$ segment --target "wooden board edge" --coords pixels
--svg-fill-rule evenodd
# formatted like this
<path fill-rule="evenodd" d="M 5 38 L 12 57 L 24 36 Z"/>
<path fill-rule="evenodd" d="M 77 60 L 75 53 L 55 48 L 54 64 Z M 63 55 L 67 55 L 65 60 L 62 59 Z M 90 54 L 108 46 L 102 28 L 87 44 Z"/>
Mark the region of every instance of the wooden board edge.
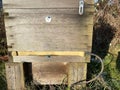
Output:
<path fill-rule="evenodd" d="M 85 56 L 85 52 L 79 51 L 47 51 L 39 52 L 27 51 L 23 52 L 25 51 L 12 51 L 11 54 L 13 56 L 79 56 L 84 57 Z"/>

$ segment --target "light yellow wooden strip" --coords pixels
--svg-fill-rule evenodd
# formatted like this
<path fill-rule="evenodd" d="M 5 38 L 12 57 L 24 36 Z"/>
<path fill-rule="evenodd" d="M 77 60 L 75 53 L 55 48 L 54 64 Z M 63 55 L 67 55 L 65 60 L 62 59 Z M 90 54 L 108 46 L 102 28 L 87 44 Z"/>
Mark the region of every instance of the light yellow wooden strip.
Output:
<path fill-rule="evenodd" d="M 16 52 L 18 51 L 13 51 L 12 54 L 12 56 L 39 56 L 52 55 L 65 56 L 79 56 L 84 57 L 85 53 L 80 51 L 52 51 L 38 52 L 26 51 L 28 52 L 20 51 Z"/>

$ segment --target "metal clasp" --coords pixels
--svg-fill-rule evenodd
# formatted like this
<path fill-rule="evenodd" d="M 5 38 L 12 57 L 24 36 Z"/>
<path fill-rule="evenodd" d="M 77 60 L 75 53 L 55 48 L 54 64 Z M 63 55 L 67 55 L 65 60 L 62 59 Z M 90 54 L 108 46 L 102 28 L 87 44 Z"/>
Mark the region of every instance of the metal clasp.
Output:
<path fill-rule="evenodd" d="M 79 3 L 79 14 L 82 15 L 84 14 L 84 0 L 80 0 Z"/>

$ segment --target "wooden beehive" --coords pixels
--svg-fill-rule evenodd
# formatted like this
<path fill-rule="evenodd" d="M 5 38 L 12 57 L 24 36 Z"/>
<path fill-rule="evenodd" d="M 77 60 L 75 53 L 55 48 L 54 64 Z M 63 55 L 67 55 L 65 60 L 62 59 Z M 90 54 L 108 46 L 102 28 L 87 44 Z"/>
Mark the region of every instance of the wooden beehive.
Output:
<path fill-rule="evenodd" d="M 93 1 L 91 0 L 84 0 L 85 2 L 84 13 L 83 15 L 79 15 L 79 0 L 25 0 L 3 0 L 3 9 L 5 14 L 4 19 L 7 39 L 8 51 L 11 52 L 13 62 L 32 62 L 32 71 L 33 79 L 39 83 L 42 84 L 61 84 L 63 79 L 67 76 L 68 76 L 68 84 L 70 85 L 75 82 L 86 79 L 86 72 L 87 64 L 89 61 L 86 57 L 85 52 L 91 52 L 92 41 L 93 19 Z M 50 22 L 46 20 L 46 18 L 51 19 L 51 21 Z M 6 65 L 9 66 L 9 64 Z M 7 77 L 9 76 L 8 74 Z M 8 82 L 10 81 L 9 79 Z"/>

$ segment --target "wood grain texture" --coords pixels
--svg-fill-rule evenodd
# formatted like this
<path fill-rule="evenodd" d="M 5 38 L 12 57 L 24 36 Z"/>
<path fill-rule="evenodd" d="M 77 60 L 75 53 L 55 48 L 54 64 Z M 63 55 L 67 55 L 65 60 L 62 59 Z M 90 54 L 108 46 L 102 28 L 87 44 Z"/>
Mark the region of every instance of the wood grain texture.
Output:
<path fill-rule="evenodd" d="M 3 0 L 3 4 L 4 8 L 76 8 L 77 7 L 78 9 L 79 4 L 79 0 L 33 0 L 35 1 L 31 0 L 11 0 L 13 1 L 9 0 Z M 85 3 L 88 4 L 93 4 L 93 0 L 85 0 Z"/>
<path fill-rule="evenodd" d="M 94 0 L 83 0 L 86 2 L 84 3 L 91 4 L 93 5 L 94 4 Z"/>
<path fill-rule="evenodd" d="M 8 51 L 87 51 L 91 50 L 87 47 L 90 46 L 91 46 L 91 37 L 88 35 L 83 35 L 86 33 L 92 34 L 90 33 L 92 32 L 86 31 L 85 33 L 85 29 L 80 31 L 79 32 L 79 28 L 77 29 L 78 26 L 68 25 L 60 26 L 54 25 L 56 26 L 51 25 L 47 26 L 36 26 L 27 25 L 23 27 L 17 27 L 12 29 L 8 29 L 7 36 L 8 46 L 10 45 L 13 47 L 8 49 L 10 50 Z M 33 29 L 35 28 L 37 29 L 35 30 Z M 40 28 L 41 29 L 38 29 L 36 28 Z M 66 31 L 63 30 L 67 29 L 66 30 Z M 83 34 L 80 34 L 82 33 L 83 31 Z M 21 31 L 18 30 L 20 29 Z M 12 36 L 14 37 L 11 37 Z"/>
<path fill-rule="evenodd" d="M 18 15 L 19 17 L 22 13 L 22 15 L 27 14 L 35 14 L 33 15 L 37 14 L 35 15 L 39 14 L 43 14 L 41 15 L 46 14 L 54 14 L 58 15 L 63 14 L 68 14 L 66 15 L 71 14 L 77 14 L 78 16 L 78 13 L 79 9 L 77 8 L 48 8 L 50 9 L 46 8 L 40 9 L 39 8 L 35 9 L 36 8 L 28 9 L 30 8 L 22 9 L 18 9 L 20 8 L 16 9 L 17 8 L 12 9 L 5 9 L 4 7 L 4 16 L 6 17 L 7 15 L 7 18 L 14 18 L 12 16 Z M 84 15 L 92 15 L 94 11 L 94 6 L 88 5 L 86 7 L 85 5 L 84 13 L 85 14 L 80 17 L 84 17 Z"/>
<path fill-rule="evenodd" d="M 79 4 L 79 0 L 25 0 L 3 0 L 3 8 L 5 13 L 5 24 L 7 39 L 7 44 L 11 47 L 7 49 L 10 51 L 45 51 L 43 52 L 50 51 L 87 51 L 91 52 L 92 39 L 93 15 L 93 2 L 90 0 L 85 0 L 85 11 L 84 15 L 80 16 L 78 12 L 80 11 L 78 10 Z M 69 86 L 73 83 L 80 80 L 86 79 L 86 70 L 87 66 L 86 63 L 80 63 L 81 62 L 88 62 L 85 57 L 62 56 L 13 56 L 13 61 L 18 62 L 35 62 L 33 63 L 32 64 L 32 72 L 34 81 L 35 81 L 40 84 L 61 84 L 66 77 L 67 77 L 65 84 L 68 82 Z M 12 79 L 6 78 L 10 82 L 13 78 L 13 82 L 8 86 L 14 88 L 18 87 L 20 88 L 21 87 L 16 85 L 21 85 L 21 73 L 23 73 L 18 66 L 7 65 L 6 67 L 7 67 L 6 72 L 11 72 L 11 74 L 7 74 L 8 76 L 6 77 L 12 77 Z M 45 19 L 48 15 L 52 18 L 50 23 L 46 23 Z M 11 66 L 12 68 L 13 69 L 9 69 L 7 66 Z M 19 78 L 17 82 L 15 77 Z M 13 76 L 10 76 L 12 74 L 13 72 Z M 68 63 L 68 62 L 72 62 L 73 63 Z M 75 62 L 79 62 L 79 63 L 75 63 Z"/>
<path fill-rule="evenodd" d="M 73 63 L 61 62 L 62 63 L 58 62 L 47 62 L 41 63 L 36 62 L 32 63 L 33 78 L 39 85 L 39 83 L 44 84 L 67 84 L 67 82 L 69 86 L 74 83 L 81 80 L 86 80 L 87 67 L 87 63 L 78 63 L 74 62 L 76 63 L 71 62 Z"/>
<path fill-rule="evenodd" d="M 5 64 L 6 70 L 6 77 L 8 86 L 8 90 L 24 90 L 25 89 L 24 84 L 23 70 L 22 63 L 7 63 Z"/>
<path fill-rule="evenodd" d="M 89 60 L 86 60 L 85 57 L 73 56 L 13 56 L 13 62 L 89 62 Z"/>
<path fill-rule="evenodd" d="M 93 19 L 93 2 L 88 0 L 85 0 L 85 11 L 84 15 L 80 16 L 78 13 L 79 9 L 78 11 L 79 0 L 64 0 L 60 1 L 56 0 L 37 0 L 33 1 L 29 0 L 13 0 L 12 2 L 9 0 L 5 0 L 3 1 L 4 7 L 4 12 L 8 14 L 5 15 L 5 24 L 7 39 L 7 43 L 9 47 L 8 50 L 11 51 L 82 51 L 86 51 L 90 52 L 91 51 L 92 41 Z M 23 61 L 23 59 L 27 59 L 29 61 L 33 61 L 34 58 L 35 60 L 36 61 L 45 61 L 49 60 L 47 59 L 43 57 L 37 57 L 31 56 L 33 57 L 29 57 L 23 56 L 25 57 L 13 57 L 18 61 Z M 64 61 L 69 59 L 68 57 L 63 58 L 58 58 L 54 57 L 50 59 L 51 61 L 56 59 L 57 62 L 61 59 L 63 59 L 60 61 Z M 49 23 L 46 22 L 45 19 L 49 15 L 52 19 L 53 20 Z M 72 59 L 68 61 L 84 61 L 83 58 L 78 58 L 78 60 L 76 56 L 75 60 Z"/>
<path fill-rule="evenodd" d="M 92 1 L 85 0 L 85 11 L 84 15 L 80 16 L 78 13 L 78 8 L 79 0 L 64 0 L 60 1 L 56 0 L 37 0 L 33 1 L 29 0 L 15 0 L 12 2 L 8 0 L 4 0 L 3 3 L 5 6 L 3 7 L 5 12 L 5 13 L 9 13 L 5 17 L 5 23 L 7 39 L 7 43 L 10 48 L 7 49 L 10 51 L 91 51 L 92 36 L 93 18 L 93 14 L 92 16 L 93 10 Z M 49 23 L 46 22 L 45 19 L 49 15 L 52 19 L 53 20 Z"/>
<path fill-rule="evenodd" d="M 38 52 L 32 52 L 34 51 L 28 52 L 23 52 L 18 51 L 14 52 L 11 52 L 11 55 L 14 56 L 75 56 L 84 57 L 85 56 L 85 52 L 79 51 L 73 51 L 75 52 L 71 51 L 73 52 L 69 51 L 52 51 Z"/>
<path fill-rule="evenodd" d="M 87 68 L 87 63 L 78 63 L 74 62 L 76 63 L 69 63 L 68 70 L 68 85 L 69 87 L 73 84 L 79 81 L 81 81 L 86 80 Z M 75 88 L 77 88 L 74 90 L 77 90 L 78 87 L 80 90 L 80 86 L 76 86 Z"/>
<path fill-rule="evenodd" d="M 67 81 L 65 82 L 62 81 L 65 79 L 67 79 L 67 65 L 63 63 L 65 62 L 59 63 L 61 62 L 57 63 L 59 62 L 53 62 L 39 63 L 34 63 L 36 62 L 32 63 L 33 78 L 35 82 L 36 80 L 37 83 L 44 84 L 58 84 L 67 83 Z"/>
<path fill-rule="evenodd" d="M 78 7 L 79 3 L 79 0 L 60 0 L 62 1 L 56 0 L 34 0 L 36 1 L 30 0 L 12 0 L 12 2 L 9 0 L 5 0 L 3 1 L 4 5 L 4 8 L 64 8 L 62 7 L 66 8 L 73 7 Z"/>
<path fill-rule="evenodd" d="M 6 32 L 7 36 L 8 46 L 10 46 L 13 48 L 9 48 L 9 51 L 55 51 L 76 51 L 74 50 L 81 51 L 90 51 L 91 44 L 92 28 L 93 27 L 92 24 L 92 15 L 87 14 L 83 16 L 73 13 L 77 11 L 76 9 L 72 9 L 72 10 L 67 9 L 57 10 L 59 11 L 53 9 L 50 11 L 54 13 L 46 12 L 49 11 L 48 9 L 40 10 L 41 11 L 37 10 L 42 13 L 36 13 L 36 14 L 29 12 L 29 9 L 26 10 L 28 11 L 19 9 L 21 11 L 18 13 L 13 10 L 13 13 L 9 8 L 8 12 L 10 10 L 9 17 L 8 15 L 5 19 Z M 46 23 L 45 21 L 45 17 L 47 16 L 51 16 L 52 20 L 51 23 Z M 36 12 L 35 10 L 32 11 Z M 71 15 L 70 13 L 71 11 Z"/>
<path fill-rule="evenodd" d="M 9 13 L 9 16 L 5 18 L 6 27 L 13 27 L 23 25 L 21 26 L 26 25 L 41 25 L 45 24 L 52 25 L 58 25 L 62 24 L 67 25 L 73 25 L 71 24 L 75 25 L 73 24 L 82 25 L 86 24 L 88 25 L 93 23 L 90 21 L 90 18 L 92 18 L 92 15 L 88 16 L 88 15 L 81 16 L 77 14 L 63 14 L 65 13 L 58 14 L 60 13 L 53 14 L 55 13 L 51 14 L 50 13 L 40 14 L 32 14 L 26 13 L 28 14 L 24 13 L 26 14 L 21 13 L 23 14 L 19 13 Z M 48 16 L 52 18 L 50 19 L 52 19 L 50 23 L 47 23 L 45 20 L 45 18 Z M 65 10 L 66 12 L 68 11 L 66 10 Z"/>

